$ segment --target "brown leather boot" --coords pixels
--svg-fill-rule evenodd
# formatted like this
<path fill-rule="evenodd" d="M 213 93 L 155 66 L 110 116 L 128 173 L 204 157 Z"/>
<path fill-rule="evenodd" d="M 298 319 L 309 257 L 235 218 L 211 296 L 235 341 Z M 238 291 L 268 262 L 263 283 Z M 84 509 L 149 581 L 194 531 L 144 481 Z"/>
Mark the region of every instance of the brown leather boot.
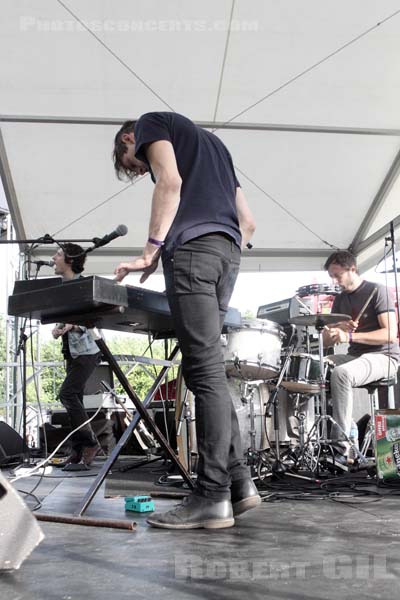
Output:
<path fill-rule="evenodd" d="M 80 462 L 81 463 L 82 463 L 87 467 L 89 467 L 92 463 L 97 454 L 101 451 L 101 447 L 98 443 L 96 446 L 90 447 L 84 447 L 82 450 L 82 456 Z"/>

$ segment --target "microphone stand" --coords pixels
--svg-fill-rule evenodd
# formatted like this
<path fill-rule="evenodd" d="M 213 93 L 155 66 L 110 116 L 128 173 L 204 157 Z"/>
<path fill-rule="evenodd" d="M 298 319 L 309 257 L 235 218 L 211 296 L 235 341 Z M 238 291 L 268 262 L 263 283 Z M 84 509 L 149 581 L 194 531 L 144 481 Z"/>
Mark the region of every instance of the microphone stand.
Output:
<path fill-rule="evenodd" d="M 28 318 L 25 318 L 21 327 L 18 346 L 15 353 L 16 359 L 21 355 L 22 357 L 22 380 L 21 384 L 22 398 L 22 446 L 21 450 L 22 462 L 19 463 L 16 468 L 23 467 L 33 467 L 35 463 L 31 463 L 31 458 L 29 445 L 27 441 L 27 342 L 32 336 L 32 332 L 28 337 L 25 332 Z"/>
<path fill-rule="evenodd" d="M 26 466 L 30 464 L 30 454 L 27 442 L 27 390 L 27 371 L 26 348 L 28 337 L 25 332 L 27 320 L 26 317 L 20 329 L 20 333 L 18 345 L 16 352 L 16 359 L 22 353 L 22 417 L 23 421 L 22 442 L 22 465 Z"/>
<path fill-rule="evenodd" d="M 399 291 L 397 277 L 397 273 L 396 250 L 396 245 L 394 231 L 394 224 L 393 219 L 390 223 L 390 236 L 384 239 L 391 242 L 391 248 L 393 264 L 393 267 L 395 286 L 397 317 L 397 332 L 398 338 L 400 341 L 400 314 L 399 295 Z"/>
<path fill-rule="evenodd" d="M 31 462 L 30 449 L 27 440 L 27 342 L 29 338 L 32 338 L 32 330 L 28 338 L 25 332 L 28 319 L 27 316 L 24 320 L 20 329 L 20 334 L 18 344 L 15 355 L 16 359 L 22 354 L 22 380 L 21 384 L 22 396 L 22 450 L 21 448 L 22 462 L 17 466 L 30 467 L 35 466 Z M 36 265 L 35 279 L 37 278 L 41 265 Z M 34 370 L 34 365 L 32 365 L 32 366 Z"/>
<path fill-rule="evenodd" d="M 0 239 L 0 244 L 40 244 L 38 245 L 47 244 L 55 244 L 59 245 L 63 243 L 94 243 L 97 238 L 83 239 L 55 239 L 51 236 L 48 233 L 43 236 L 38 238 L 32 239 L 20 239 L 6 240 Z"/>

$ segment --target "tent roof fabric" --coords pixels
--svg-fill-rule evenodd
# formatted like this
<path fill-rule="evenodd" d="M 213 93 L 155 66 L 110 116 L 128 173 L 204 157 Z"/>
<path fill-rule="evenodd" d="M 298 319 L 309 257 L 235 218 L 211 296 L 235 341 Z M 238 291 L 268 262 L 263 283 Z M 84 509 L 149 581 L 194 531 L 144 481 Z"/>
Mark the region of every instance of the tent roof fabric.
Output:
<path fill-rule="evenodd" d="M 252 250 L 244 253 L 242 270 L 318 270 L 334 247 L 353 247 L 363 271 L 382 258 L 391 220 L 399 238 L 400 96 L 400 8 L 398 0 L 337 0 L 294 2 L 275 0 L 204 0 L 200 5 L 193 0 L 133 2 L 129 0 L 42 0 L 38 2 L 3 0 L 0 28 L 0 173 L 18 237 L 33 240 L 48 233 L 57 238 L 88 239 L 108 233 L 120 223 L 126 223 L 130 233 L 91 255 L 90 266 L 93 273 L 111 273 L 115 264 L 138 253 L 146 241 L 152 189 L 148 176 L 128 186 L 115 179 L 111 160 L 112 140 L 120 123 L 152 110 L 173 110 L 186 115 L 199 124 L 213 130 L 227 144 L 233 156 L 237 174 L 257 221 Z M 40 246 L 35 254 L 47 257 L 54 248 Z"/>

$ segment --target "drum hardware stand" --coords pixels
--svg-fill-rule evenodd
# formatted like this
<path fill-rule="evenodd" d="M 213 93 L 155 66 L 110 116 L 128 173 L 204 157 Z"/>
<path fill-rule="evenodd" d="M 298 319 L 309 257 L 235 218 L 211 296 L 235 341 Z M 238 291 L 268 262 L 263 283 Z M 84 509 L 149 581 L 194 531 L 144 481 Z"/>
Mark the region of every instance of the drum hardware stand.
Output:
<path fill-rule="evenodd" d="M 299 400 L 300 396 L 306 396 L 311 397 L 317 395 L 314 393 L 307 392 L 309 393 L 296 393 L 297 397 L 295 411 L 295 417 L 299 423 L 298 429 L 299 433 L 299 447 L 294 449 L 295 461 L 294 468 L 311 472 L 316 469 L 311 464 L 316 462 L 312 451 L 309 450 L 312 434 L 315 429 L 314 424 L 307 437 L 305 434 L 305 424 L 306 414 L 302 412 L 299 412 Z M 296 410 L 298 411 L 296 415 Z"/>
<path fill-rule="evenodd" d="M 327 427 L 328 421 L 338 428 L 357 456 L 364 458 L 360 451 L 351 441 L 343 430 L 327 412 L 326 382 L 326 378 L 324 366 L 323 343 L 323 330 L 327 324 L 351 319 L 350 315 L 336 314 L 323 314 L 318 313 L 314 315 L 305 315 L 293 318 L 288 321 L 296 325 L 314 325 L 318 333 L 319 347 L 320 377 L 319 385 L 320 405 L 320 414 L 316 420 L 308 435 L 308 441 L 315 430 L 317 437 L 316 445 L 318 449 L 316 460 L 316 471 L 319 476 L 319 465 L 327 463 L 328 455 L 332 457 L 334 464 L 345 471 L 348 467 L 335 460 L 335 454 L 332 445 L 333 439 L 328 438 L 328 434 Z"/>
<path fill-rule="evenodd" d="M 266 417 L 270 408 L 271 404 L 273 408 L 273 415 L 275 439 L 275 453 L 276 457 L 271 466 L 271 472 L 264 477 L 277 476 L 277 477 L 286 476 L 312 481 L 311 478 L 296 474 L 291 472 L 287 472 L 288 468 L 281 459 L 280 447 L 279 424 L 279 408 L 278 393 L 282 386 L 282 381 L 287 371 L 292 353 L 294 352 L 295 345 L 292 341 L 295 333 L 295 329 L 292 323 L 292 332 L 283 366 L 281 370 L 271 399 L 266 410 Z"/>
<path fill-rule="evenodd" d="M 248 396 L 249 409 L 250 423 L 250 448 L 251 456 L 254 457 L 256 456 L 256 445 L 255 440 L 256 434 L 255 425 L 254 404 L 253 400 L 254 396 L 254 387 L 246 382 L 245 387 L 246 390 L 250 386 L 250 392 Z"/>
<path fill-rule="evenodd" d="M 176 430 L 176 434 L 177 438 L 180 435 L 183 421 L 185 421 L 186 434 L 187 468 L 188 474 L 193 477 L 192 460 L 190 426 L 191 423 L 195 422 L 195 417 L 193 416 L 188 398 L 189 398 L 189 390 L 186 388 L 183 401 L 181 405 L 180 410 L 177 421 L 178 421 L 178 425 Z"/>
<path fill-rule="evenodd" d="M 255 386 L 253 382 L 248 380 L 242 380 L 241 387 L 244 386 L 244 390 L 241 394 L 241 401 L 243 405 L 248 405 L 249 409 L 250 427 L 249 433 L 250 437 L 250 446 L 247 450 L 247 462 L 249 466 L 255 467 L 258 462 L 259 458 L 259 452 L 256 448 L 256 431 L 255 424 L 254 401 L 254 394 Z"/>
<path fill-rule="evenodd" d="M 133 432 L 139 444 L 145 452 L 146 458 L 137 462 L 131 462 L 120 467 L 119 468 L 119 472 L 123 473 L 133 469 L 138 468 L 144 465 L 161 460 L 162 456 L 158 456 L 155 458 L 151 458 L 152 454 L 149 447 L 145 448 L 144 444 L 141 439 L 140 433 L 149 436 L 151 435 L 145 427 L 142 422 L 139 422 L 137 429 Z M 113 388 L 109 384 L 106 380 L 101 380 L 100 383 L 106 392 L 106 393 L 111 395 L 116 404 L 118 404 L 125 414 L 125 423 L 128 424 L 132 421 L 134 415 L 128 410 L 123 401 Z M 141 430 L 141 425 L 143 428 L 143 433 Z"/>

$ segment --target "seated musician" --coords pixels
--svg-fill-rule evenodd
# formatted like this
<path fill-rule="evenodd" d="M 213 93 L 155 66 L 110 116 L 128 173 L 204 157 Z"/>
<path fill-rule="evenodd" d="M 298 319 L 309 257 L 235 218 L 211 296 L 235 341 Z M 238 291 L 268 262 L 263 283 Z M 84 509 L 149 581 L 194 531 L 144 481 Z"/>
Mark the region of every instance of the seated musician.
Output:
<path fill-rule="evenodd" d="M 333 418 L 339 427 L 334 426 L 331 437 L 336 441 L 335 448 L 343 462 L 347 461 L 349 445 L 344 439 L 343 431 L 349 436 L 351 427 L 353 404 L 353 389 L 377 380 L 394 376 L 397 372 L 399 353 L 394 303 L 390 292 L 385 286 L 363 280 L 358 272 L 355 258 L 349 251 L 337 251 L 329 256 L 324 266 L 333 280 L 338 283 L 343 292 L 336 296 L 330 312 L 350 315 L 352 320 L 335 323 L 324 330 L 323 334 L 324 346 L 331 346 L 341 343 L 349 343 L 348 354 L 337 354 L 329 357 L 336 365 L 331 375 L 331 392 L 333 407 Z M 368 299 L 376 287 L 376 291 L 362 313 L 360 314 Z"/>
<path fill-rule="evenodd" d="M 99 361 L 100 353 L 98 348 L 89 331 L 83 325 L 57 324 L 52 333 L 55 339 L 62 337 L 62 350 L 66 363 L 66 376 L 59 393 L 59 399 L 66 409 L 72 430 L 83 424 L 88 418 L 83 402 L 83 398 L 85 385 Z M 71 453 L 63 464 L 65 470 L 87 470 L 100 449 L 100 447 L 91 427 L 88 423 L 70 437 L 72 448 Z M 78 244 L 67 243 L 53 255 L 55 274 L 62 276 L 64 283 L 81 277 L 86 257 L 82 248 Z"/>

